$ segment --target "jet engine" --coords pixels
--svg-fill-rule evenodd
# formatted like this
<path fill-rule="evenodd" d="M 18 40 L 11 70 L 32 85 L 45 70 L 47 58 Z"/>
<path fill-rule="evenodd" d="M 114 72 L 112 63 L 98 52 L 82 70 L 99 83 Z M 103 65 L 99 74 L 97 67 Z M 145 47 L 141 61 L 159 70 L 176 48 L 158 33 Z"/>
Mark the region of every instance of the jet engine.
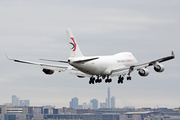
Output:
<path fill-rule="evenodd" d="M 149 70 L 145 68 L 141 68 L 143 69 L 140 69 L 138 73 L 139 73 L 140 76 L 147 76 L 149 74 Z"/>
<path fill-rule="evenodd" d="M 44 69 L 42 70 L 45 74 L 50 75 L 54 73 L 54 71 L 49 69 Z"/>
<path fill-rule="evenodd" d="M 154 70 L 157 72 L 163 72 L 165 68 L 164 67 L 162 64 L 158 64 L 154 65 Z"/>
<path fill-rule="evenodd" d="M 85 76 L 81 76 L 77 75 L 77 77 L 81 78 L 85 78 Z"/>

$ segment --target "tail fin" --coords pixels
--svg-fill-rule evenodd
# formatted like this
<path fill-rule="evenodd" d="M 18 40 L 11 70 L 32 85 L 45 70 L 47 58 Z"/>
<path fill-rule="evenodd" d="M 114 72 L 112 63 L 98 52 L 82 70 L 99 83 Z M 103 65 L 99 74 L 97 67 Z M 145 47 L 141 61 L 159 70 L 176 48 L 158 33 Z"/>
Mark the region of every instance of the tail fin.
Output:
<path fill-rule="evenodd" d="M 70 29 L 68 29 L 66 30 L 67 34 L 69 47 L 70 53 L 70 57 L 83 57 L 83 56 L 78 46 L 77 42 L 76 42 L 74 37 Z"/>

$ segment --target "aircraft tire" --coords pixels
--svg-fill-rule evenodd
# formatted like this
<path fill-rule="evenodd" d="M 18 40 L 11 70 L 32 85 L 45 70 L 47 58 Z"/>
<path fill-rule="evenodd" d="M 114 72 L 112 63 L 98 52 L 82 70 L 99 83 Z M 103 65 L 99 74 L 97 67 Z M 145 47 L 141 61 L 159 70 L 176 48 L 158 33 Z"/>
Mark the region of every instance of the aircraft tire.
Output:
<path fill-rule="evenodd" d="M 119 81 L 122 83 L 120 84 L 123 84 L 123 80 Z"/>

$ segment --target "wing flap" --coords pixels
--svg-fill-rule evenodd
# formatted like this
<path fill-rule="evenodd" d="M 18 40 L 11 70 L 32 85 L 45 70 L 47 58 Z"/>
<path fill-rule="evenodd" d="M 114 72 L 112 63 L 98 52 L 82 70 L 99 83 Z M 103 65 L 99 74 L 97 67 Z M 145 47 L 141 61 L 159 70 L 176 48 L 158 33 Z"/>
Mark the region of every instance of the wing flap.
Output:
<path fill-rule="evenodd" d="M 57 65 L 59 66 L 55 65 L 53 65 L 41 64 L 41 68 L 48 69 L 56 71 L 63 72 L 67 70 L 68 68 L 69 67 L 61 66 Z"/>
<path fill-rule="evenodd" d="M 121 75 L 125 75 L 128 74 L 129 70 L 129 68 L 121 70 L 119 68 L 119 71 L 113 71 L 110 76 L 112 77 Z"/>
<path fill-rule="evenodd" d="M 57 62 L 68 63 L 68 61 L 56 60 L 44 59 L 39 59 L 45 61 Z"/>

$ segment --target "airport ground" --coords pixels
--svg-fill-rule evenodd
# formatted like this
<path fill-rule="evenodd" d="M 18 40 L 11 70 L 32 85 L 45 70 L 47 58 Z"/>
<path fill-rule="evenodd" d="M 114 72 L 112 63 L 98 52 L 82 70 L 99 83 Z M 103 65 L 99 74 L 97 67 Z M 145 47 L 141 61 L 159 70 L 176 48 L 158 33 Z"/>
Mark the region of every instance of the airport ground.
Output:
<path fill-rule="evenodd" d="M 105 108 L 97 109 L 77 109 L 62 107 L 64 108 L 44 108 L 42 105 L 41 107 L 33 106 L 26 107 L 12 106 L 0 105 L 0 120 L 45 120 L 49 119 L 54 120 L 179 120 L 180 118 L 180 108 L 169 109 L 167 108 L 159 108 L 155 109 L 149 108 L 138 108 L 140 109 L 134 108 L 119 108 L 109 109 Z"/>

